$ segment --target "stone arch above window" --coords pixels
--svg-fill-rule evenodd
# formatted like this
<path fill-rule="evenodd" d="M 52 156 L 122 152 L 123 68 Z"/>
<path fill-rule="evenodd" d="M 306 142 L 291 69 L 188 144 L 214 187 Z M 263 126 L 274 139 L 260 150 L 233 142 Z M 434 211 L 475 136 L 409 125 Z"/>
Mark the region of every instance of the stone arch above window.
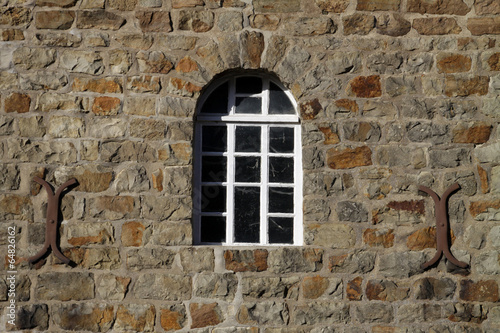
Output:
<path fill-rule="evenodd" d="M 295 102 L 292 95 L 276 80 L 270 76 L 257 74 L 240 74 L 226 76 L 213 82 L 199 99 L 196 117 L 194 161 L 194 240 L 196 244 L 255 245 L 291 244 L 301 245 L 303 241 L 302 204 L 301 130 Z"/>

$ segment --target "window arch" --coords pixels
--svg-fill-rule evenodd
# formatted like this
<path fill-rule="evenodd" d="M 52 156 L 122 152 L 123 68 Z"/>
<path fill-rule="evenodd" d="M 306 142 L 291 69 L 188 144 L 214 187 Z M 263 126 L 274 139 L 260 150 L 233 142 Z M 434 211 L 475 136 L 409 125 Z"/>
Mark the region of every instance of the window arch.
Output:
<path fill-rule="evenodd" d="M 302 185 L 301 128 L 293 96 L 277 81 L 268 75 L 232 75 L 215 81 L 201 97 L 198 103 L 195 134 L 194 185 L 194 240 L 196 244 L 246 245 L 253 244 L 265 245 L 280 244 L 302 245 L 303 239 L 302 212 Z"/>

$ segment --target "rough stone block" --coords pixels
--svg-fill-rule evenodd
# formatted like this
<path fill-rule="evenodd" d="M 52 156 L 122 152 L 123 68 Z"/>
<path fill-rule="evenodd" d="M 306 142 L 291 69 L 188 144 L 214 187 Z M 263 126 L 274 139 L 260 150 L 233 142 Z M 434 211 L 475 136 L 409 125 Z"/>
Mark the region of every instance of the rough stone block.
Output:
<path fill-rule="evenodd" d="M 242 278 L 241 282 L 242 290 L 242 295 L 246 298 L 262 299 L 263 298 L 274 298 L 274 297 L 286 299 L 292 299 L 296 300 L 298 298 L 299 278 L 295 277 L 261 277 L 257 278 L 253 276 L 247 276 Z"/>
<path fill-rule="evenodd" d="M 394 229 L 366 229 L 363 234 L 363 242 L 369 246 L 374 247 L 380 247 L 389 248 L 394 245 Z"/>
<path fill-rule="evenodd" d="M 31 103 L 31 99 L 29 95 L 20 93 L 12 93 L 4 99 L 4 111 L 7 113 L 25 113 L 29 112 Z"/>
<path fill-rule="evenodd" d="M 253 4 L 256 11 L 264 13 L 283 13 L 300 12 L 300 0 L 256 0 Z"/>
<path fill-rule="evenodd" d="M 60 89 L 64 87 L 68 84 L 68 79 L 65 73 L 61 72 L 44 72 L 44 75 L 40 75 L 39 73 L 30 73 L 22 74 L 20 78 L 20 85 L 21 89 L 26 90 L 56 90 Z"/>
<path fill-rule="evenodd" d="M 472 61 L 470 57 L 465 55 L 459 54 L 439 54 L 436 59 L 437 63 L 436 63 L 439 73 L 453 73 L 466 72 L 470 71 L 472 65 Z"/>
<path fill-rule="evenodd" d="M 0 197 L 0 218 L 5 221 L 8 220 L 22 220 L 33 221 L 33 208 L 31 198 L 27 196 L 22 196 L 14 194 L 2 194 Z"/>
<path fill-rule="evenodd" d="M 50 119 L 47 133 L 54 138 L 79 138 L 84 134 L 85 128 L 84 124 L 83 119 L 75 117 L 61 116 L 52 116 Z"/>
<path fill-rule="evenodd" d="M 409 0 L 407 10 L 410 12 L 416 12 L 422 14 L 457 15 L 465 15 L 471 10 L 467 4 L 462 0 L 445 0 L 437 2 L 432 3 L 428 2 L 424 2 L 417 0 Z"/>
<path fill-rule="evenodd" d="M 295 315 L 291 322 L 295 325 L 316 325 L 320 324 L 325 325 L 340 324 L 348 322 L 350 320 L 349 309 L 349 304 L 323 301 L 319 301 L 311 302 L 313 301 L 303 304 L 294 306 L 293 311 Z"/>
<path fill-rule="evenodd" d="M 461 280 L 460 283 L 460 292 L 459 290 L 460 299 L 465 301 L 486 302 L 498 302 L 499 298 L 498 283 L 494 280 L 481 280 L 475 282 L 471 280 Z"/>
<path fill-rule="evenodd" d="M 467 165 L 470 164 L 471 158 L 469 149 L 459 148 L 452 148 L 447 150 L 439 149 L 429 149 L 429 164 L 431 168 L 451 168 L 463 165 Z"/>
<path fill-rule="evenodd" d="M 93 269 L 112 270 L 116 269 L 121 266 L 120 254 L 117 248 L 82 248 L 74 247 L 67 250 L 63 251 L 63 254 L 75 263 L 80 267 L 88 269 Z"/>
<path fill-rule="evenodd" d="M 217 303 L 204 304 L 200 303 L 190 303 L 191 324 L 191 328 L 200 328 L 208 326 L 214 326 L 224 321 L 224 315 L 222 311 Z"/>
<path fill-rule="evenodd" d="M 151 234 L 149 242 L 153 245 L 173 246 L 178 245 L 192 245 L 192 227 L 190 221 L 181 221 L 177 223 L 167 222 L 169 223 L 161 222 L 153 225 L 150 231 L 146 230 Z"/>
<path fill-rule="evenodd" d="M 122 228 L 121 237 L 121 242 L 123 246 L 127 247 L 132 246 L 137 247 L 143 245 L 143 238 L 146 227 L 140 222 L 130 221 L 132 222 L 127 222 L 123 224 Z"/>
<path fill-rule="evenodd" d="M 345 123 L 343 127 L 345 139 L 352 141 L 361 142 L 378 142 L 381 137 L 381 130 L 380 125 L 376 123 L 362 122 L 349 122 Z"/>
<path fill-rule="evenodd" d="M 397 315 L 399 322 L 404 323 L 419 323 L 429 321 L 439 320 L 441 317 L 441 305 L 435 304 L 421 304 L 406 304 L 399 307 Z"/>
<path fill-rule="evenodd" d="M 180 251 L 181 264 L 185 272 L 211 271 L 213 271 L 215 266 L 215 257 L 213 249 L 209 248 L 185 248 Z"/>
<path fill-rule="evenodd" d="M 133 292 L 134 296 L 140 299 L 150 299 L 170 301 L 187 300 L 191 298 L 192 284 L 191 277 L 187 276 L 174 275 L 158 274 L 148 273 L 146 274 L 140 275 L 133 287 Z"/>
<path fill-rule="evenodd" d="M 109 220 L 118 220 L 126 218 L 137 218 L 139 215 L 139 199 L 131 196 L 101 196 L 96 198 L 90 199 L 89 206 L 90 215 L 96 218 L 103 218 Z"/>
<path fill-rule="evenodd" d="M 141 76 L 136 76 L 128 77 L 126 85 L 127 89 L 133 92 L 138 93 L 153 93 L 158 94 L 161 88 L 160 82 L 160 78 L 156 76 L 146 75 Z"/>
<path fill-rule="evenodd" d="M 452 133 L 453 137 L 452 141 L 456 143 L 470 143 L 481 144 L 485 143 L 489 140 L 492 128 L 491 125 L 484 123 L 461 123 L 454 128 Z"/>
<path fill-rule="evenodd" d="M 59 303 L 53 305 L 51 318 L 61 329 L 75 331 L 82 331 L 101 332 L 108 331 L 112 326 L 114 322 L 114 306 L 107 304 L 85 303 Z"/>
<path fill-rule="evenodd" d="M 61 301 L 78 300 L 86 300 L 94 298 L 94 276 L 92 273 L 74 272 L 51 272 L 38 275 L 38 280 L 35 291 L 35 298 L 41 300 L 57 300 Z M 64 284 L 65 288 L 59 288 Z"/>
<path fill-rule="evenodd" d="M 269 271 L 276 273 L 301 272 L 313 272 L 318 271 L 322 268 L 323 250 L 317 249 L 307 249 L 303 250 L 292 248 L 283 248 L 271 251 L 270 251 L 268 259 Z"/>
<path fill-rule="evenodd" d="M 32 18 L 32 11 L 30 8 L 20 7 L 10 7 L 4 6 L 0 12 L 0 25 L 21 26 L 25 26 L 31 22 Z"/>
<path fill-rule="evenodd" d="M 25 70 L 31 70 L 42 69 L 47 67 L 56 61 L 56 51 L 53 49 L 33 48 L 25 47 L 20 47 L 13 52 L 13 62 L 16 67 Z"/>
<path fill-rule="evenodd" d="M 419 34 L 424 35 L 439 35 L 458 34 L 463 30 L 459 26 L 454 18 L 450 17 L 434 17 L 432 18 L 415 18 L 413 21 L 413 27 Z"/>
<path fill-rule="evenodd" d="M 54 29 L 65 30 L 70 29 L 73 24 L 75 17 L 75 12 L 72 11 L 54 10 L 52 11 L 42 11 L 36 12 L 35 17 L 35 25 L 37 29 Z"/>
<path fill-rule="evenodd" d="M 173 304 L 175 305 L 165 306 L 160 309 L 160 324 L 163 329 L 167 331 L 178 330 L 183 328 L 186 324 L 187 319 L 186 316 L 186 312 L 185 307 L 181 304 Z"/>
<path fill-rule="evenodd" d="M 150 332 L 154 332 L 156 311 L 154 305 L 142 304 L 127 304 L 125 305 L 119 305 L 117 310 L 115 324 L 114 322 L 113 328 L 114 330 L 123 331 Z"/>
<path fill-rule="evenodd" d="M 91 29 L 114 30 L 118 30 L 127 22 L 124 18 L 114 13 L 102 10 L 85 10 L 79 12 L 76 25 L 78 29 Z"/>
<path fill-rule="evenodd" d="M 157 140 L 164 140 L 166 132 L 166 122 L 162 120 L 150 119 L 141 119 L 131 119 L 129 131 L 131 137 L 139 138 L 150 141 Z"/>
<path fill-rule="evenodd" d="M 371 149 L 367 146 L 360 146 L 362 147 L 350 148 L 332 148 L 327 151 L 327 163 L 330 168 L 335 169 L 349 169 L 362 166 L 367 166 L 372 165 L 372 154 Z"/>
<path fill-rule="evenodd" d="M 59 64 L 60 68 L 68 70 L 72 72 L 88 74 L 97 75 L 104 73 L 104 66 L 103 59 L 98 52 L 88 51 L 81 51 L 65 50 L 59 57 Z"/>
<path fill-rule="evenodd" d="M 486 76 L 464 77 L 452 76 L 450 75 L 445 77 L 445 94 L 450 97 L 463 97 L 467 96 L 474 95 L 482 96 L 488 94 L 489 84 L 490 78 Z"/>
<path fill-rule="evenodd" d="M 352 253 L 331 256 L 329 259 L 329 270 L 333 273 L 342 273 L 357 274 L 366 273 L 372 271 L 375 265 L 375 261 L 376 257 L 375 253 L 364 251 L 357 250 Z"/>
<path fill-rule="evenodd" d="M 486 35 L 491 34 L 496 35 L 500 34 L 500 17 L 494 16 L 495 17 L 472 18 L 467 19 L 467 27 L 471 33 L 471 34 L 476 36 L 481 35 Z"/>
<path fill-rule="evenodd" d="M 231 273 L 219 274 L 215 274 L 207 272 L 203 272 L 197 276 L 194 282 L 194 297 L 209 298 L 214 299 L 212 298 L 223 300 L 233 300 L 235 296 L 238 283 L 238 280 L 235 274 Z"/>
<path fill-rule="evenodd" d="M 355 312 L 359 321 L 363 323 L 391 323 L 394 319 L 393 309 L 391 305 L 387 304 L 379 303 L 368 303 L 366 304 L 359 304 L 354 307 Z"/>
<path fill-rule="evenodd" d="M 114 229 L 110 222 L 106 223 L 90 223 L 72 224 L 68 224 L 65 228 L 67 231 L 67 239 L 68 243 L 74 246 L 79 246 L 93 244 L 102 244 L 109 245 L 114 242 Z"/>
<path fill-rule="evenodd" d="M 401 15 L 397 13 L 393 13 L 389 14 L 385 14 L 380 17 L 376 21 L 377 34 L 386 35 L 393 37 L 403 36 L 409 33 L 411 29 L 411 23 L 408 21 Z"/>
<path fill-rule="evenodd" d="M 376 20 L 375 17 L 376 16 L 357 13 L 343 18 L 343 29 L 345 35 L 354 35 L 352 34 L 361 35 L 366 35 L 370 33 L 375 27 Z"/>
<path fill-rule="evenodd" d="M 142 166 L 137 165 L 132 167 L 127 168 L 119 172 L 117 176 L 116 175 L 115 187 L 118 192 L 141 192 L 149 190 L 150 188 L 149 180 L 146 169 Z"/>
<path fill-rule="evenodd" d="M 406 278 L 418 274 L 422 272 L 420 265 L 424 263 L 426 259 L 425 255 L 421 252 L 402 252 L 400 253 L 393 253 L 387 254 L 380 256 L 379 269 L 380 274 L 387 277 Z"/>
<path fill-rule="evenodd" d="M 176 253 L 173 251 L 161 248 L 141 248 L 137 249 L 130 249 L 127 253 L 127 268 L 131 270 L 135 270 L 137 271 L 149 269 L 169 269 L 172 267 L 175 257 Z"/>
<path fill-rule="evenodd" d="M 132 278 L 126 277 L 122 277 L 111 274 L 107 274 L 100 277 L 99 283 L 96 283 L 96 293 L 101 299 L 109 301 L 122 301 L 125 297 L 128 291 L 128 288 Z"/>
<path fill-rule="evenodd" d="M 414 284 L 414 288 L 415 298 L 418 299 L 439 300 L 452 299 L 454 295 L 456 288 L 456 283 L 452 279 L 448 278 L 439 279 L 428 277 L 429 278 L 418 279 Z"/>
<path fill-rule="evenodd" d="M 142 213 L 143 217 L 149 219 L 163 221 L 163 220 L 176 221 L 186 220 L 191 218 L 192 211 L 191 202 L 191 198 L 162 197 L 148 196 L 141 197 Z"/>
<path fill-rule="evenodd" d="M 483 250 L 481 254 L 477 255 L 474 261 L 475 265 L 474 266 L 477 272 L 480 274 L 496 275 L 500 274 L 500 268 L 499 255 L 497 250 L 489 251 L 485 251 Z"/>
<path fill-rule="evenodd" d="M 268 251 L 266 250 L 224 250 L 225 267 L 227 270 L 231 270 L 235 272 L 244 272 L 249 271 L 254 272 L 258 272 L 267 270 L 268 266 L 267 262 L 268 256 Z"/>
<path fill-rule="evenodd" d="M 376 75 L 370 76 L 359 76 L 353 79 L 349 82 L 348 89 L 348 94 L 360 98 L 369 98 L 380 97 L 382 94 L 380 76 Z"/>
<path fill-rule="evenodd" d="M 264 301 L 266 302 L 243 303 L 240 307 L 236 316 L 237 323 L 248 325 L 277 325 L 279 326 L 288 324 L 290 317 L 288 306 L 284 303 L 280 303 L 273 301 Z"/>
<path fill-rule="evenodd" d="M 394 282 L 389 280 L 371 280 L 367 283 L 365 292 L 368 299 L 371 300 L 389 301 L 390 302 L 395 301 L 399 301 L 409 298 L 410 288 L 403 283 L 398 285 Z"/>
<path fill-rule="evenodd" d="M 18 307 L 17 311 L 17 315 L 15 321 L 15 328 L 19 330 L 31 330 L 44 331 L 48 329 L 49 325 L 49 319 L 48 306 L 45 304 L 31 304 L 29 305 L 22 305 Z"/>
<path fill-rule="evenodd" d="M 356 239 L 356 235 L 354 229 L 348 225 L 333 223 L 327 223 L 323 224 L 310 224 L 305 227 L 305 239 L 308 245 L 331 247 L 332 248 L 341 248 L 343 249 L 350 248 L 355 245 Z"/>
<path fill-rule="evenodd" d="M 401 0 L 375 0 L 377 1 L 369 0 L 359 0 L 356 9 L 362 11 L 399 11 Z"/>

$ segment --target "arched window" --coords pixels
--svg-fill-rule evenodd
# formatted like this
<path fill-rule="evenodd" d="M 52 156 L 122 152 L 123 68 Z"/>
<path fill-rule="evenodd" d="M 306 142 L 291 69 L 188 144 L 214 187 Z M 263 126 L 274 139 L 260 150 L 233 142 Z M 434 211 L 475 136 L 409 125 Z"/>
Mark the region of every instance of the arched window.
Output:
<path fill-rule="evenodd" d="M 196 244 L 258 245 L 287 244 L 301 245 L 303 241 L 302 208 L 301 130 L 293 96 L 271 77 L 260 75 L 233 75 L 214 82 L 202 96 L 198 104 L 195 133 L 194 198 L 194 240 Z"/>

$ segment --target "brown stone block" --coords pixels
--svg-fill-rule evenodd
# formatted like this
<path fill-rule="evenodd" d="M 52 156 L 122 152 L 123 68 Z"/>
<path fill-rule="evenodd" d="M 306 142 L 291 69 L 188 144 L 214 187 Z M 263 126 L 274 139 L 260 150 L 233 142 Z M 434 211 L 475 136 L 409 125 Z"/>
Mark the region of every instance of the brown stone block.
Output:
<path fill-rule="evenodd" d="M 323 294 L 327 289 L 329 285 L 329 281 L 327 278 L 320 276 L 314 276 L 310 277 L 305 277 L 302 282 L 302 290 L 304 298 L 309 299 L 315 299 L 323 295 Z"/>
<path fill-rule="evenodd" d="M 363 234 L 363 239 L 364 243 L 372 247 L 381 247 L 388 248 L 394 246 L 394 229 L 383 230 L 375 229 L 366 229 Z"/>
<path fill-rule="evenodd" d="M 358 10 L 365 11 L 399 11 L 401 0 L 358 0 L 356 9 Z"/>
<path fill-rule="evenodd" d="M 436 248 L 436 227 L 427 227 L 416 231 L 409 236 L 407 240 L 407 246 L 410 250 L 414 250 L 418 251 L 422 250 L 426 248 Z M 452 230 L 450 230 L 451 238 L 451 243 L 455 242 L 455 237 Z"/>
<path fill-rule="evenodd" d="M 102 10 L 98 10 L 94 11 L 83 11 L 79 12 L 77 19 L 77 29 L 91 29 L 93 28 L 105 30 L 118 30 L 127 22 L 124 18 L 116 14 Z"/>
<path fill-rule="evenodd" d="M 399 286 L 395 283 L 391 281 L 387 280 L 369 280 L 366 286 L 366 295 L 369 300 L 390 301 L 399 301 L 407 299 L 411 288 L 403 286 Z"/>
<path fill-rule="evenodd" d="M 172 3 L 172 7 L 176 9 L 180 8 L 191 7 L 202 6 L 204 5 L 204 1 L 202 0 L 173 0 Z"/>
<path fill-rule="evenodd" d="M 183 79 L 171 77 L 168 81 L 167 92 L 178 95 L 183 96 L 190 96 L 188 97 L 198 94 L 202 89 L 202 87 Z"/>
<path fill-rule="evenodd" d="M 500 53 L 494 53 L 488 58 L 487 63 L 489 65 L 489 69 L 493 71 L 500 71 Z"/>
<path fill-rule="evenodd" d="M 31 9 L 22 7 L 8 7 L 4 6 L 0 11 L 0 25 L 4 25 L 19 26 L 28 24 L 31 20 L 31 16 L 32 14 Z"/>
<path fill-rule="evenodd" d="M 471 215 L 475 218 L 479 215 L 485 213 L 487 213 L 490 209 L 495 210 L 496 210 L 500 209 L 500 199 L 496 199 L 498 200 L 485 201 L 481 201 L 471 202 L 469 207 L 469 211 Z"/>
<path fill-rule="evenodd" d="M 256 69 L 260 67 L 261 57 L 265 47 L 264 37 L 261 32 L 249 31 L 245 31 L 241 36 L 241 48 L 243 64 L 244 68 L 252 68 Z"/>
<path fill-rule="evenodd" d="M 476 36 L 481 35 L 493 34 L 496 35 L 500 34 L 500 16 L 494 16 L 496 17 L 472 18 L 468 19 L 467 23 L 467 27 L 471 33 L 471 34 Z"/>
<path fill-rule="evenodd" d="M 0 219 L 7 220 L 24 220 L 33 221 L 33 208 L 31 199 L 27 196 L 21 196 L 14 194 L 9 194 L 0 196 Z"/>
<path fill-rule="evenodd" d="M 165 74 L 169 73 L 174 66 L 172 62 L 166 57 L 164 53 L 160 51 L 156 51 L 148 52 L 140 51 L 142 52 L 137 53 L 136 57 L 139 65 L 140 72 L 149 73 L 156 73 Z"/>
<path fill-rule="evenodd" d="M 465 4 L 463 0 L 433 0 L 429 1 L 415 0 L 408 0 L 407 9 L 410 12 L 415 12 L 423 14 L 434 14 L 457 15 L 466 15 L 471 9 Z"/>
<path fill-rule="evenodd" d="M 227 250 L 224 252 L 225 266 L 226 270 L 231 270 L 235 272 L 242 272 L 251 271 L 255 272 L 264 271 L 268 268 L 267 264 L 268 250 Z"/>
<path fill-rule="evenodd" d="M 498 283 L 494 280 L 487 280 L 479 281 L 475 282 L 471 280 L 460 280 L 460 299 L 466 301 L 489 302 L 498 302 L 500 298 L 499 296 Z"/>
<path fill-rule="evenodd" d="M 354 301 L 361 300 L 363 295 L 362 287 L 362 283 L 363 281 L 362 277 L 357 277 L 347 283 L 346 290 L 346 295 L 349 300 Z"/>
<path fill-rule="evenodd" d="M 411 23 L 408 21 L 401 15 L 397 13 L 393 13 L 389 14 L 385 14 L 378 18 L 376 24 L 377 29 L 377 33 L 394 37 L 403 36 L 410 32 L 411 28 Z"/>
<path fill-rule="evenodd" d="M 4 104 L 4 109 L 6 113 L 14 112 L 21 113 L 25 113 L 29 112 L 31 101 L 31 99 L 29 95 L 18 93 L 12 93 L 5 99 Z"/>
<path fill-rule="evenodd" d="M 22 30 L 18 29 L 2 29 L 0 33 L 0 41 L 17 41 L 24 40 L 24 34 Z"/>
<path fill-rule="evenodd" d="M 445 94 L 450 97 L 455 97 L 459 96 L 461 97 L 473 95 L 477 95 L 482 96 L 488 94 L 489 84 L 489 77 L 485 76 L 465 77 L 460 77 L 448 75 L 445 79 Z"/>
<path fill-rule="evenodd" d="M 267 13 L 282 13 L 299 12 L 301 8 L 300 0 L 254 0 L 253 3 L 256 12 Z"/>
<path fill-rule="evenodd" d="M 186 56 L 180 60 L 175 68 L 177 72 L 182 73 L 188 73 L 192 72 L 199 71 L 199 68 L 198 63 L 188 56 Z"/>
<path fill-rule="evenodd" d="M 359 13 L 343 18 L 344 35 L 359 34 L 357 35 L 367 35 L 375 26 L 375 17 L 372 15 L 367 15 Z"/>
<path fill-rule="evenodd" d="M 454 54 L 450 55 L 446 54 L 442 54 L 437 57 L 437 67 L 440 73 L 450 73 L 467 72 L 471 70 L 472 61 L 470 57 L 459 54 Z"/>
<path fill-rule="evenodd" d="M 79 331 L 106 332 L 110 329 L 114 322 L 114 309 L 113 305 L 98 304 L 90 303 L 75 303 L 71 304 L 63 303 L 53 304 L 54 308 L 54 315 L 50 317 L 62 330 Z"/>
<path fill-rule="evenodd" d="M 500 2 L 493 0 L 477 0 L 474 2 L 474 6 L 476 13 L 476 15 L 493 15 L 500 14 Z"/>
<path fill-rule="evenodd" d="M 461 123 L 453 129 L 453 137 L 452 141 L 455 143 L 470 143 L 481 144 L 486 142 L 489 140 L 492 128 L 492 126 L 487 124 L 481 123 L 465 124 Z"/>
<path fill-rule="evenodd" d="M 191 325 L 191 329 L 196 328 L 200 328 L 208 326 L 214 326 L 220 323 L 225 319 L 217 303 L 204 304 L 198 303 L 190 303 L 190 312 L 192 321 Z"/>
<path fill-rule="evenodd" d="M 178 26 L 179 30 L 189 30 L 200 33 L 209 31 L 213 28 L 214 24 L 214 12 L 204 11 L 182 10 L 179 13 L 179 21 Z"/>
<path fill-rule="evenodd" d="M 481 193 L 485 194 L 489 192 L 489 179 L 487 170 L 486 170 L 482 167 L 479 165 L 477 166 L 480 182 Z"/>
<path fill-rule="evenodd" d="M 315 0 L 316 5 L 323 11 L 330 12 L 339 13 L 343 13 L 347 8 L 350 2 L 349 0 Z"/>
<path fill-rule="evenodd" d="M 156 76 L 146 75 L 141 76 L 135 76 L 127 78 L 127 89 L 137 93 L 159 93 L 161 87 L 160 82 L 160 78 Z"/>
<path fill-rule="evenodd" d="M 314 99 L 300 104 L 300 108 L 301 118 L 304 120 L 311 120 L 315 118 L 323 108 L 322 107 L 318 99 Z"/>
<path fill-rule="evenodd" d="M 129 304 L 125 305 L 119 305 L 116 315 L 116 320 L 113 327 L 114 330 L 124 331 L 143 332 L 149 332 L 154 331 L 155 321 L 155 308 L 153 305 L 141 304 Z"/>
<path fill-rule="evenodd" d="M 137 4 L 138 0 L 107 0 L 106 3 L 106 7 L 109 8 L 115 9 L 121 11 L 130 11 L 134 10 Z"/>
<path fill-rule="evenodd" d="M 71 11 L 43 11 L 35 13 L 35 25 L 37 29 L 52 29 L 65 30 L 70 29 L 74 21 L 75 17 L 75 13 Z"/>
<path fill-rule="evenodd" d="M 252 28 L 263 30 L 272 31 L 276 30 L 279 26 L 281 20 L 279 16 L 271 14 L 258 14 L 254 15 L 250 15 L 250 24 Z"/>
<path fill-rule="evenodd" d="M 442 17 L 434 17 L 432 18 L 417 18 L 413 20 L 413 27 L 419 34 L 424 35 L 440 35 L 457 34 L 461 32 L 462 30 L 458 25 L 454 18 Z"/>
<path fill-rule="evenodd" d="M 178 330 L 182 329 L 184 327 L 186 320 L 186 315 L 185 310 L 183 305 L 179 304 L 178 305 L 174 305 L 167 308 L 162 308 L 160 314 L 160 324 L 163 329 L 167 331 Z"/>
<path fill-rule="evenodd" d="M 108 93 L 123 93 L 123 87 L 122 80 L 117 78 L 104 78 L 100 79 L 82 78 L 76 77 L 73 82 L 72 87 L 72 91 L 83 92 L 95 92 L 103 94 Z"/>
<path fill-rule="evenodd" d="M 325 137 L 324 144 L 336 144 L 340 142 L 340 139 L 337 133 L 336 134 L 330 126 L 319 126 L 318 129 L 323 133 Z"/>
<path fill-rule="evenodd" d="M 61 301 L 78 300 L 84 300 L 93 299 L 95 295 L 94 290 L 94 276 L 92 273 L 80 272 L 51 272 L 39 274 L 35 292 L 37 300 L 57 300 Z M 62 284 L 66 287 L 61 288 Z"/>
<path fill-rule="evenodd" d="M 94 103 L 92 107 L 92 112 L 96 115 L 104 116 L 117 115 L 120 109 L 121 103 L 120 99 L 115 97 L 99 96 L 94 99 Z"/>
<path fill-rule="evenodd" d="M 392 201 L 387 204 L 387 207 L 394 210 L 402 211 L 406 211 L 414 213 L 421 214 L 419 215 L 425 214 L 425 205 L 424 200 L 411 200 L 409 201 Z"/>
<path fill-rule="evenodd" d="M 382 94 L 380 76 L 376 75 L 370 76 L 359 76 L 351 80 L 348 87 L 350 94 L 361 98 L 367 98 L 380 97 Z"/>
<path fill-rule="evenodd" d="M 36 5 L 39 6 L 56 7 L 67 8 L 72 7 L 76 4 L 77 0 L 36 0 Z"/>
<path fill-rule="evenodd" d="M 104 191 L 108 189 L 111 183 L 114 178 L 113 172 L 104 172 L 88 170 L 84 170 L 83 173 L 75 175 L 79 185 L 76 190 L 84 192 L 100 192 Z"/>
<path fill-rule="evenodd" d="M 359 111 L 359 107 L 356 101 L 348 99 L 340 99 L 335 101 L 335 105 L 341 109 L 343 110 L 347 110 L 353 113 L 355 113 Z"/>
<path fill-rule="evenodd" d="M 145 226 L 141 223 L 132 221 L 133 222 L 126 222 L 122 227 L 121 239 L 122 245 L 126 247 L 130 246 L 137 247 L 141 246 L 143 243 L 143 235 L 145 230 Z"/>
<path fill-rule="evenodd" d="M 332 148 L 327 151 L 327 162 L 329 167 L 333 169 L 346 169 L 364 166 L 372 165 L 372 161 L 371 157 L 372 153 L 369 147 L 365 146 L 354 148 Z"/>

